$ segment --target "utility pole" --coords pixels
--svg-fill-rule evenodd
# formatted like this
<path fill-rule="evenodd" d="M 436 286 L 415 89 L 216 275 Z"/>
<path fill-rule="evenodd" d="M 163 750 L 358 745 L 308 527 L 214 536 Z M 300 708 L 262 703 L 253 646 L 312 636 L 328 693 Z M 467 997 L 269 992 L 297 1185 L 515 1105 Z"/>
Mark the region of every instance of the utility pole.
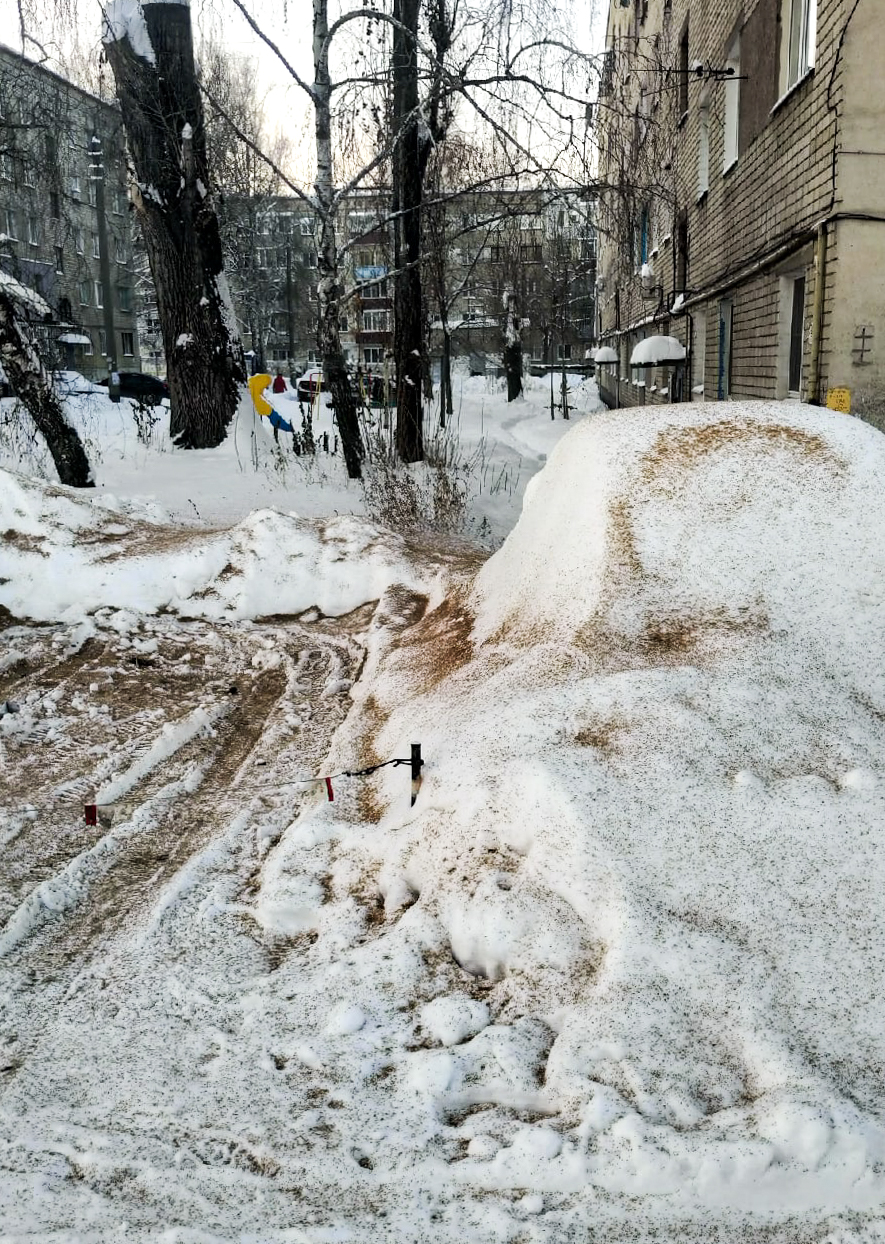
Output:
<path fill-rule="evenodd" d="M 100 280 L 103 293 L 103 314 L 107 364 L 109 376 L 109 395 L 112 401 L 119 402 L 119 381 L 117 369 L 115 331 L 113 308 L 113 287 L 111 283 L 110 262 L 105 204 L 105 175 L 100 138 L 94 134 L 90 144 L 89 180 L 95 185 L 95 204 L 99 245 Z"/>

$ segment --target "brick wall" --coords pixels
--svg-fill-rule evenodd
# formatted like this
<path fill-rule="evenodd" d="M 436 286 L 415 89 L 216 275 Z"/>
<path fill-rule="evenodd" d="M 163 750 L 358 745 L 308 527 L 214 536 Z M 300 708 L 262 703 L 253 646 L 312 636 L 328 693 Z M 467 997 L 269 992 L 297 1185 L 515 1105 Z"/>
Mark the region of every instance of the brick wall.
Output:
<path fill-rule="evenodd" d="M 602 339 L 613 344 L 624 334 L 631 343 L 649 331 L 671 333 L 689 345 L 688 316 L 666 314 L 680 285 L 677 238 L 681 213 L 687 225 L 686 310 L 707 315 L 704 397 L 717 397 L 719 305 L 726 298 L 733 312 L 730 393 L 734 398 L 786 396 L 784 293 L 787 281 L 804 275 L 803 391 L 807 386 L 815 281 L 813 241 L 818 223 L 827 218 L 828 253 L 820 359 L 822 395 L 830 383 L 846 384 L 846 343 L 855 330 L 854 320 L 876 320 L 880 306 L 871 289 L 881 268 L 875 257 L 885 245 L 885 225 L 864 243 L 873 261 L 866 276 L 855 266 L 850 280 L 839 280 L 839 257 L 851 225 L 834 217 L 853 208 L 871 173 L 845 180 L 841 148 L 847 97 L 850 124 L 879 80 L 885 36 L 871 14 L 847 20 L 854 6 L 846 0 L 818 0 L 815 67 L 786 93 L 783 61 L 788 0 L 649 0 L 646 22 L 641 21 L 642 6 L 611 4 L 607 44 L 613 51 L 610 85 L 601 103 L 601 179 L 620 185 L 608 203 L 631 200 L 634 221 L 642 202 L 651 204 L 654 221 L 647 259 L 653 273 L 644 284 L 661 287 L 652 301 L 643 296 L 637 269 L 641 257 L 624 233 L 625 220 L 612 208 L 601 240 L 600 269 L 606 283 L 600 301 Z M 714 71 L 724 68 L 736 34 L 740 36 L 739 130 L 736 162 L 726 170 L 727 94 L 736 87 Z M 868 367 L 860 387 L 857 370 L 848 378 L 872 410 L 883 375 Z M 698 198 L 703 107 L 709 119 L 709 189 Z M 620 383 L 620 404 L 663 400 L 649 378 L 645 389 Z M 842 325 L 838 313 L 849 287 L 857 298 L 858 284 L 870 283 L 870 295 Z M 698 61 L 705 67 L 700 75 L 673 72 Z M 865 154 L 883 179 L 885 157 Z M 614 378 L 602 371 L 601 380 L 611 391 Z M 876 124 L 871 115 L 865 138 Z"/>

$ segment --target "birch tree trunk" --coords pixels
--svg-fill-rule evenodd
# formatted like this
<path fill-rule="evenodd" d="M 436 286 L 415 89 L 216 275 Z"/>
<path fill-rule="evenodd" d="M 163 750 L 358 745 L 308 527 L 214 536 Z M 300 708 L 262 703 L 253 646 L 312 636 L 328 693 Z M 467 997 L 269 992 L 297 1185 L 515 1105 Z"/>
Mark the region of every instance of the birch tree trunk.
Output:
<path fill-rule="evenodd" d="M 342 450 L 349 478 L 360 479 L 363 450 L 355 396 L 348 376 L 340 339 L 340 300 L 342 292 L 339 276 L 335 231 L 333 165 L 331 138 L 331 85 L 328 61 L 328 0 L 313 0 L 314 106 L 317 165 L 316 190 L 321 232 L 317 254 L 319 314 L 319 341 L 322 357 L 323 382 L 333 401 L 342 445 Z"/>
<path fill-rule="evenodd" d="M 112 68 L 137 181 L 134 200 L 139 216 L 156 292 L 171 401 L 171 431 L 174 442 L 184 448 L 210 448 L 222 442 L 238 402 L 238 385 L 245 380 L 243 356 L 224 272 L 218 221 L 207 191 L 209 182 L 202 103 L 196 78 L 189 4 L 164 0 L 143 0 L 143 23 L 134 7 L 109 5 L 105 36 L 106 53 Z"/>
<path fill-rule="evenodd" d="M 77 431 L 68 423 L 60 400 L 41 361 L 26 320 L 19 312 L 14 298 L 4 289 L 0 289 L 0 360 L 15 394 L 24 404 L 49 449 L 61 483 L 75 487 L 93 487 L 94 483 L 86 454 Z"/>

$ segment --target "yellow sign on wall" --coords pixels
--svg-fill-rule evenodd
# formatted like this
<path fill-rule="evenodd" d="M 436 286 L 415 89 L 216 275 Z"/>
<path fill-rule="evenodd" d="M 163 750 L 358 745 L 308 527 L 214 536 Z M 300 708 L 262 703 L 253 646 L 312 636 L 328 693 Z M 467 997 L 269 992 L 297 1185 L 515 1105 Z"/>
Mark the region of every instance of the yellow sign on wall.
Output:
<path fill-rule="evenodd" d="M 843 413 L 850 414 L 850 389 L 843 387 L 839 387 L 828 390 L 826 404 L 829 409 Z"/>

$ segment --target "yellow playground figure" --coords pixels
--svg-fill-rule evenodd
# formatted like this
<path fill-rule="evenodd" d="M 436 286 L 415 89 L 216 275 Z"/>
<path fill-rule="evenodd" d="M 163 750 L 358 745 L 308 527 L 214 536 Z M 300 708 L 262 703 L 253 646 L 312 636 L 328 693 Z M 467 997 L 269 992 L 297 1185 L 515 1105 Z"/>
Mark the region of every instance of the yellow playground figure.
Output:
<path fill-rule="evenodd" d="M 265 373 L 260 373 L 249 378 L 248 385 L 255 409 L 260 416 L 267 417 L 274 430 L 274 436 L 278 441 L 278 434 L 280 430 L 294 434 L 294 427 L 276 411 L 265 398 L 264 393 L 271 385 L 272 379 L 270 375 Z"/>

